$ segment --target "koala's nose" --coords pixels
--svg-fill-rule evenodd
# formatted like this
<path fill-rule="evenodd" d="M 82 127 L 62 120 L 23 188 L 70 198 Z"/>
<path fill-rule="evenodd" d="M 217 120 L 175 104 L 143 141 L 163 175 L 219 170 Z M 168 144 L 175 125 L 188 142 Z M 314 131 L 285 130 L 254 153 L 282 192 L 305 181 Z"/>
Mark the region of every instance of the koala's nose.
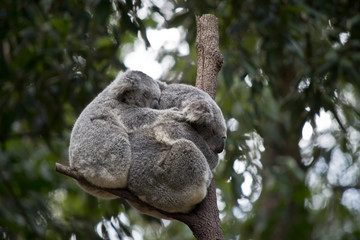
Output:
<path fill-rule="evenodd" d="M 154 99 L 151 104 L 151 108 L 155 109 L 159 109 L 159 104 L 158 100 Z"/>
<path fill-rule="evenodd" d="M 226 137 L 222 137 L 219 141 L 214 152 L 216 153 L 220 153 L 224 150 L 226 141 Z"/>

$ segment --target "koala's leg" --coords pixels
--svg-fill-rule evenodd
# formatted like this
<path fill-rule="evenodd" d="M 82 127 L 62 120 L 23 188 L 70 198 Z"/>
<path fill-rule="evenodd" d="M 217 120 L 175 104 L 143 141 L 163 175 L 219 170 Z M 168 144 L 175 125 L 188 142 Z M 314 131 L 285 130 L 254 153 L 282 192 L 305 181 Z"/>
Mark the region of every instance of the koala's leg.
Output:
<path fill-rule="evenodd" d="M 92 119 L 91 125 L 92 127 L 81 133 L 74 137 L 73 141 L 75 142 L 72 147 L 70 153 L 70 166 L 75 168 L 78 172 L 84 176 L 86 180 L 95 186 L 106 188 L 123 188 L 127 186 L 127 179 L 130 166 L 131 154 L 131 150 L 127 134 L 119 127 L 101 119 Z M 114 196 L 106 192 L 96 190 L 89 186 L 85 186 L 79 183 L 85 190 L 96 196 L 106 198 L 114 198 Z"/>
<path fill-rule="evenodd" d="M 212 178 L 212 173 L 208 165 L 206 158 L 193 142 L 185 139 L 181 139 L 176 141 L 163 158 L 159 160 L 158 164 L 155 169 L 158 182 L 166 188 L 173 192 L 173 202 L 176 202 L 178 205 L 175 209 L 168 209 L 172 211 L 188 212 L 198 203 L 204 199 L 207 193 L 207 188 L 209 185 Z"/>
<path fill-rule="evenodd" d="M 212 173 L 204 156 L 194 143 L 185 139 L 175 140 L 173 145 L 161 150 L 150 165 L 148 161 L 138 160 L 141 159 L 136 157 L 132 167 L 134 170 L 130 170 L 129 188 L 142 200 L 157 208 L 161 209 L 168 212 L 189 212 L 200 202 L 204 199 L 207 193 L 207 188 L 209 185 L 212 177 Z M 150 215 L 157 216 L 150 212 L 146 212 L 146 209 L 139 209 Z M 138 172 L 135 174 L 136 169 Z"/>

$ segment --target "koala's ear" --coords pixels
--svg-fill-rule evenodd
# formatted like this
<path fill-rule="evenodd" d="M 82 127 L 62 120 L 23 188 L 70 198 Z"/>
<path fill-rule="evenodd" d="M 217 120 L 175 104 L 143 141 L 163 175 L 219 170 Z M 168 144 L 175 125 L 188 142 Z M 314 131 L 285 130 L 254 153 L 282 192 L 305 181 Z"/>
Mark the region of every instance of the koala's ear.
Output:
<path fill-rule="evenodd" d="M 158 85 L 161 91 L 165 90 L 165 89 L 167 85 L 166 83 L 160 81 L 156 81 L 156 82 Z"/>
<path fill-rule="evenodd" d="M 211 120 L 212 118 L 213 120 L 213 114 L 211 110 L 210 105 L 204 100 L 198 100 L 200 101 L 193 102 L 189 104 L 184 108 L 183 112 L 186 118 L 189 122 L 201 124 Z"/>
<path fill-rule="evenodd" d="M 124 95 L 128 92 L 132 91 L 137 88 L 139 84 L 139 80 L 133 71 L 128 71 L 122 74 L 119 74 L 110 86 L 110 94 L 116 98 L 120 97 Z"/>

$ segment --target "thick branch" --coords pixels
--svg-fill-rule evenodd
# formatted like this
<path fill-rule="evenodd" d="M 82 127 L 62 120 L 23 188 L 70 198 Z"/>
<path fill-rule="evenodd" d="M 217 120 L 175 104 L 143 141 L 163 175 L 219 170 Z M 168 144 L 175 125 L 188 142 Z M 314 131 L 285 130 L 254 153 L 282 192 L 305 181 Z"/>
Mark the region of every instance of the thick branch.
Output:
<path fill-rule="evenodd" d="M 215 221 L 216 218 L 218 218 L 218 212 L 216 204 L 216 191 L 214 179 L 212 181 L 211 186 L 208 190 L 208 194 L 205 200 L 196 207 L 192 212 L 187 214 L 181 213 L 170 213 L 156 208 L 142 201 L 135 195 L 127 189 L 119 189 L 103 188 L 95 186 L 90 183 L 80 174 L 76 170 L 58 163 L 56 163 L 55 170 L 60 173 L 70 177 L 87 186 L 108 192 L 114 195 L 129 201 L 143 206 L 150 210 L 153 210 L 159 212 L 167 217 L 180 221 L 186 224 L 193 232 L 194 236 L 198 239 L 224 239 L 222 238 L 209 238 L 206 233 L 211 232 L 220 227 L 219 222 Z M 210 204 L 215 202 L 215 209 L 211 209 L 212 206 Z"/>
<path fill-rule="evenodd" d="M 71 168 L 58 163 L 56 163 L 55 170 L 60 173 L 70 177 L 87 186 L 108 192 L 113 194 L 114 195 L 124 199 L 143 206 L 151 210 L 157 211 L 166 216 L 170 218 L 178 220 L 184 222 L 184 220 L 188 214 L 176 213 L 169 213 L 162 210 L 156 208 L 142 201 L 135 195 L 130 191 L 127 189 L 121 189 L 103 188 L 96 186 L 95 186 L 90 183 L 80 174 L 74 169 Z"/>
<path fill-rule="evenodd" d="M 97 186 L 95 186 L 90 183 L 80 174 L 74 169 L 71 168 L 58 163 L 56 163 L 56 165 L 55 170 L 60 173 L 68 176 L 87 186 L 96 188 L 104 191 L 109 192 L 121 198 L 141 204 L 147 204 L 145 203 L 144 203 L 128 190 L 126 189 L 119 189 L 101 188 Z M 150 206 L 149 204 L 149 207 L 154 208 Z"/>

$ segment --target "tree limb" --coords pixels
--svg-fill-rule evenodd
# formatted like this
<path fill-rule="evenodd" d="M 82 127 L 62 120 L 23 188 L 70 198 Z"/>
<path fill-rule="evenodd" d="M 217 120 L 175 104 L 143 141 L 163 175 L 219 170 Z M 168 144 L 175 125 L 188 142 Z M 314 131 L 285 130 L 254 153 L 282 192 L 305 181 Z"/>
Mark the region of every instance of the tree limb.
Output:
<path fill-rule="evenodd" d="M 94 185 L 90 183 L 80 174 L 74 169 L 70 167 L 63 165 L 59 163 L 56 163 L 55 170 L 60 173 L 64 175 L 68 176 L 87 186 L 111 193 L 112 194 L 119 197 L 132 202 L 133 203 L 139 204 L 151 210 L 157 211 L 166 216 L 170 218 L 175 219 L 181 221 L 180 219 L 183 219 L 186 214 L 180 213 L 169 213 L 162 210 L 156 208 L 142 201 L 128 189 L 122 189 L 102 188 Z"/>

